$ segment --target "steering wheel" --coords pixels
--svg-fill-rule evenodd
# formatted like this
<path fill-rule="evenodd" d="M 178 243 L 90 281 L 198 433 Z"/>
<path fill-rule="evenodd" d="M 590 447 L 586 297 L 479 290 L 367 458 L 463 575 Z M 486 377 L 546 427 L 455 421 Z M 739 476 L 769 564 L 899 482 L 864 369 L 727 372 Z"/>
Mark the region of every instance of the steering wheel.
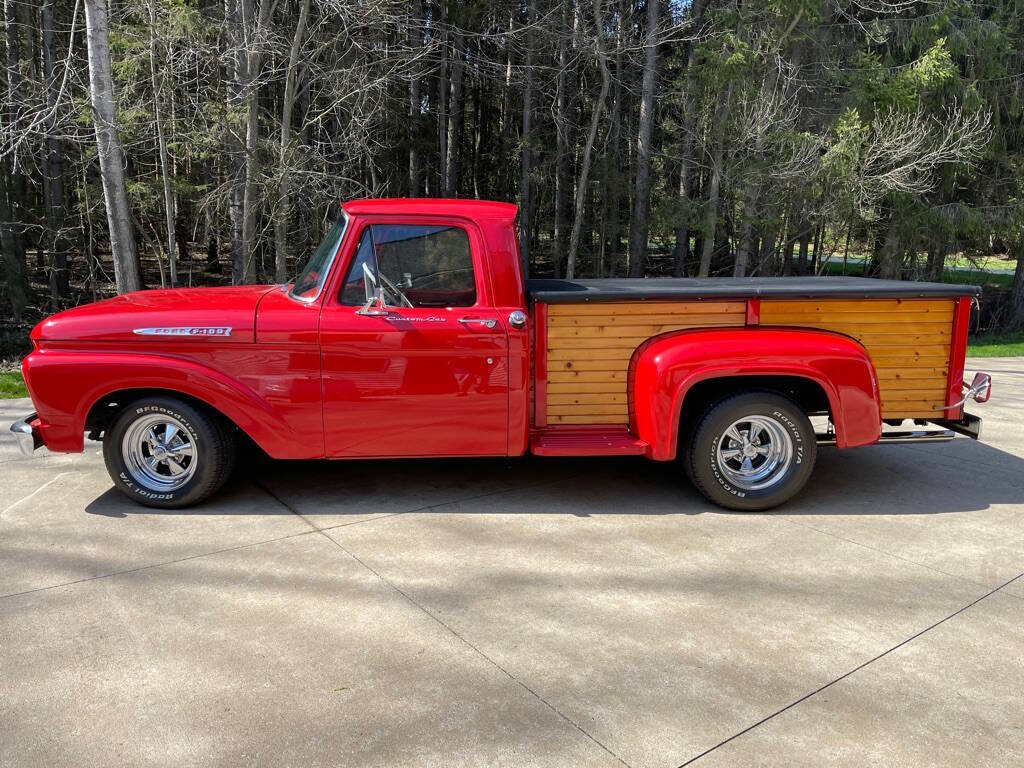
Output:
<path fill-rule="evenodd" d="M 401 290 L 394 285 L 391 281 L 378 271 L 377 275 L 386 290 L 391 293 L 394 298 L 398 300 L 399 305 L 408 308 L 414 308 L 414 306 Z"/>

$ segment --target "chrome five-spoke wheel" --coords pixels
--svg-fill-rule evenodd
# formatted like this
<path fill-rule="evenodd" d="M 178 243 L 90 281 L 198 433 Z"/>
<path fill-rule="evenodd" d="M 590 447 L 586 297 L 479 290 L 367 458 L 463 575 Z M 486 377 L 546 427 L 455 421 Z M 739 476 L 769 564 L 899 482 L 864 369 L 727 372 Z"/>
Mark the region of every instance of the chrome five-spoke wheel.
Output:
<path fill-rule="evenodd" d="M 687 473 L 698 489 L 710 500 L 726 508 L 747 511 L 768 509 L 788 500 L 801 489 L 810 475 L 816 458 L 815 433 L 807 414 L 792 400 L 776 392 L 749 390 L 734 394 L 708 406 L 706 411 L 696 419 L 685 455 Z"/>
<path fill-rule="evenodd" d="M 760 415 L 750 415 L 734 421 L 725 431 L 718 443 L 717 462 L 720 470 L 732 484 L 746 491 L 766 489 L 776 483 L 788 471 L 793 455 L 793 441 L 786 427 L 774 419 Z"/>
<path fill-rule="evenodd" d="M 154 491 L 167 492 L 177 490 L 186 484 L 195 474 L 199 459 L 197 446 L 185 425 L 174 417 L 164 414 L 153 414 L 135 420 L 125 432 L 122 441 L 122 454 L 127 469 L 135 482 Z"/>

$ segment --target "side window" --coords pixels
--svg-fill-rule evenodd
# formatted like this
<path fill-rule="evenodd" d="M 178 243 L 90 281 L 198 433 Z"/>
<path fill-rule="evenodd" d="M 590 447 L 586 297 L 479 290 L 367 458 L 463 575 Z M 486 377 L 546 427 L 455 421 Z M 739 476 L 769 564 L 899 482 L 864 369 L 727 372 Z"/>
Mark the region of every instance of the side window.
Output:
<path fill-rule="evenodd" d="M 339 295 L 339 302 L 344 305 L 362 305 L 375 294 L 377 268 L 373 245 L 371 228 L 367 227 L 363 232 L 358 244 L 355 256 Z"/>
<path fill-rule="evenodd" d="M 470 247 L 467 233 L 460 226 L 388 225 L 371 225 L 364 231 L 339 299 L 345 305 L 362 304 L 375 293 L 378 281 L 385 300 L 389 305 L 419 307 L 447 307 L 470 306 L 476 304 L 476 288 Z"/>

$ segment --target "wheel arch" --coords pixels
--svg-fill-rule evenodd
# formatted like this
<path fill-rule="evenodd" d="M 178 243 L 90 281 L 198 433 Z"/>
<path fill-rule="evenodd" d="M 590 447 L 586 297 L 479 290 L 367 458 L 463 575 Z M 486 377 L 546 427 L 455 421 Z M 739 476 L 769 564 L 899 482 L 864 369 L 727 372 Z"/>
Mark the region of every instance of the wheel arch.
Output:
<path fill-rule="evenodd" d="M 114 390 L 97 399 L 87 411 L 84 424 L 85 429 L 91 439 L 100 439 L 100 433 L 104 432 L 122 411 L 132 403 L 150 397 L 166 397 L 178 399 L 198 409 L 214 415 L 227 424 L 237 428 L 237 426 L 229 417 L 212 405 L 190 394 L 167 388 L 147 387 L 149 388 L 131 388 Z"/>
<path fill-rule="evenodd" d="M 147 394 L 182 398 L 227 420 L 273 458 L 317 458 L 323 456 L 323 443 L 304 439 L 269 402 L 244 383 L 225 372 L 194 360 L 150 354 L 46 350 L 45 354 L 35 353 L 32 372 L 35 402 L 44 426 L 43 437 L 47 445 L 57 451 L 78 452 L 83 449 L 83 436 L 86 430 L 104 426 L 113 402 L 120 405 Z"/>
<path fill-rule="evenodd" d="M 866 350 L 854 339 L 830 332 L 804 329 L 732 328 L 673 332 L 648 340 L 635 351 L 630 367 L 631 431 L 650 445 L 649 456 L 657 460 L 675 459 L 681 426 L 685 430 L 690 414 L 689 409 L 750 388 L 782 392 L 803 408 L 811 407 L 822 413 L 824 403 L 836 429 L 838 447 L 845 448 L 876 442 L 881 433 L 881 414 L 876 373 Z"/>

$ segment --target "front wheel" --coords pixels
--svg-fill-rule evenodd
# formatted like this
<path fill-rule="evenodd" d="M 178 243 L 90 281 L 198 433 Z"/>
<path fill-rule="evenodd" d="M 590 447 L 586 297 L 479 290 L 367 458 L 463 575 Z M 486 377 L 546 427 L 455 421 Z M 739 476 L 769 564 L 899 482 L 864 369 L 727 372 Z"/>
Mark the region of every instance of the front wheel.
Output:
<path fill-rule="evenodd" d="M 750 392 L 730 397 L 713 406 L 698 420 L 686 458 L 688 473 L 696 486 L 708 499 L 723 507 L 744 511 L 764 510 L 779 505 L 794 496 L 806 483 L 812 471 L 816 456 L 816 438 L 810 419 L 793 402 L 776 394 L 764 392 Z"/>
<path fill-rule="evenodd" d="M 106 467 L 117 488 L 139 504 L 151 507 L 173 509 L 197 504 L 219 489 L 229 475 L 234 463 L 236 446 L 234 436 L 222 420 L 179 399 L 170 397 L 152 397 L 139 400 L 124 408 L 105 432 L 103 450 Z"/>

